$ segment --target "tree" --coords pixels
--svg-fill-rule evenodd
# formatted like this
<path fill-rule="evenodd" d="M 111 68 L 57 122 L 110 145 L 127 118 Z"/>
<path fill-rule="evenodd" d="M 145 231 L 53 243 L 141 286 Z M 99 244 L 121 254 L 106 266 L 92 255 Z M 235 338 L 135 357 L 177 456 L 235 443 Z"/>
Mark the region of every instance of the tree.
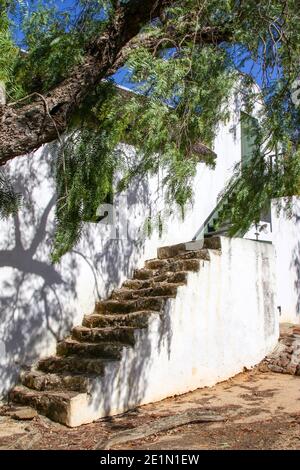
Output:
<path fill-rule="evenodd" d="M 191 180 L 200 159 L 213 166 L 213 153 L 206 150 L 212 144 L 217 124 L 227 118 L 226 103 L 236 85 L 241 86 L 249 112 L 258 98 L 264 102 L 257 134 L 257 153 L 243 174 L 238 170 L 227 190 L 233 203 L 229 209 L 234 231 L 257 220 L 267 200 L 274 196 L 294 194 L 299 191 L 299 132 L 300 114 L 295 97 L 295 84 L 299 76 L 300 28 L 297 0 L 112 0 L 75 0 L 71 11 L 62 8 L 59 2 L 29 2 L 31 10 L 22 2 L 1 0 L 0 27 L 0 61 L 2 72 L 0 78 L 6 85 L 8 102 L 0 107 L 0 164 L 27 153 L 45 143 L 57 140 L 59 149 L 55 173 L 58 198 L 56 206 L 57 228 L 54 246 L 54 260 L 59 259 L 80 237 L 82 224 L 93 217 L 96 209 L 111 190 L 111 174 L 124 163 L 119 143 L 124 142 L 134 145 L 141 156 L 124 171 L 124 177 L 117 190 L 124 188 L 136 174 L 163 168 L 166 176 L 163 182 L 168 197 L 183 207 L 192 196 Z M 17 209 L 18 201 L 3 173 L 0 180 L 0 209 L 5 215 Z M 130 72 L 130 79 L 137 93 L 119 93 L 114 84 L 111 75 L 125 65 Z M 26 53 L 19 50 L 12 39 L 11 26 L 20 17 Z M 279 144 L 285 156 L 270 171 L 265 155 L 274 153 Z M 254 74 L 261 79 L 261 91 L 253 92 Z M 237 70 L 242 71 L 243 79 L 237 81 Z"/>

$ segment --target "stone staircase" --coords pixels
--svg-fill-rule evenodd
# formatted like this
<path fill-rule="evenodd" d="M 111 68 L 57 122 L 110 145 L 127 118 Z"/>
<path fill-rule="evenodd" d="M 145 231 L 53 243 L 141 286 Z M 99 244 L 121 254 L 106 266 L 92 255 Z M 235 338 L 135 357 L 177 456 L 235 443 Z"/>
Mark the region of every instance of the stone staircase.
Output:
<path fill-rule="evenodd" d="M 90 422 L 101 417 L 123 412 L 144 402 L 143 393 L 138 386 L 136 377 L 141 377 L 146 384 L 148 379 L 143 369 L 150 361 L 156 347 L 151 342 L 155 325 L 155 332 L 159 331 L 162 339 L 170 333 L 165 323 L 166 313 L 171 301 L 175 302 L 179 289 L 186 289 L 189 273 L 198 272 L 202 264 L 210 261 L 210 250 L 219 253 L 221 246 L 219 237 L 205 239 L 203 247 L 198 242 L 194 242 L 159 248 L 157 258 L 146 262 L 144 268 L 136 270 L 132 279 L 126 280 L 121 288 L 114 290 L 109 299 L 97 302 L 93 313 L 84 317 L 82 325 L 73 328 L 71 335 L 58 343 L 56 356 L 46 358 L 21 373 L 21 383 L 10 392 L 9 397 L 12 402 L 27 406 L 31 406 L 51 419 L 71 427 Z"/>

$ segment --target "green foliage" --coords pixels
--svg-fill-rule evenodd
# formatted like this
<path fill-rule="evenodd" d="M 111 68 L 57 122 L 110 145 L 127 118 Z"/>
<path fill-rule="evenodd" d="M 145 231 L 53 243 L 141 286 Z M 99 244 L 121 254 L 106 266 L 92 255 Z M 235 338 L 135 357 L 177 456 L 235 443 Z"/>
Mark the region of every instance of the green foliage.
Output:
<path fill-rule="evenodd" d="M 179 205 L 184 213 L 184 207 L 192 198 L 192 183 L 199 161 L 214 167 L 213 152 L 204 152 L 201 143 L 211 148 L 218 125 L 228 118 L 227 103 L 234 88 L 243 93 L 245 111 L 251 113 L 258 101 L 264 104 L 259 119 L 257 155 L 242 170 L 238 167 L 224 194 L 230 201 L 226 216 L 233 221 L 233 234 L 257 221 L 269 202 L 270 198 L 299 193 L 299 168 L 300 106 L 296 107 L 291 95 L 292 85 L 300 74 L 300 34 L 299 7 L 295 0 L 271 0 L 210 0 L 203 2 L 196 0 L 174 1 L 161 17 L 145 26 L 142 31 L 146 39 L 131 51 L 127 63 L 136 93 L 116 92 L 109 82 L 99 84 L 73 116 L 56 165 L 56 180 L 58 199 L 56 211 L 57 227 L 52 260 L 56 261 L 80 239 L 84 222 L 94 219 L 97 208 L 112 191 L 112 174 L 122 168 L 123 177 L 115 191 L 124 190 L 136 176 L 161 172 L 164 176 L 161 181 L 169 206 Z M 14 2 L 0 1 L 0 80 L 6 81 L 9 100 L 20 98 L 35 91 L 44 93 L 65 78 L 75 66 L 81 63 L 94 38 L 104 30 L 113 17 L 117 2 L 105 0 L 74 0 L 74 9 L 57 10 L 56 1 L 40 2 L 28 13 L 23 9 L 22 24 L 26 54 L 19 54 L 11 39 L 7 12 Z M 135 146 L 138 155 L 126 163 L 120 142 Z M 254 88 L 252 74 L 248 63 L 250 59 L 255 62 L 255 69 L 262 78 L 261 90 Z M 284 149 L 283 156 L 271 168 L 267 156 L 274 153 L 280 145 Z M 238 78 L 237 69 L 244 69 L 243 79 Z M 159 232 L 163 225 L 159 222 Z"/>
<path fill-rule="evenodd" d="M 188 50 L 183 51 L 181 56 L 173 60 L 167 60 L 163 58 L 154 58 L 146 49 L 140 49 L 130 56 L 128 64 L 134 72 L 132 79 L 139 83 L 138 91 L 142 94 L 127 96 L 120 92 L 96 109 L 100 129 L 108 122 L 111 135 L 117 132 L 119 140 L 133 145 L 140 156 L 131 164 L 118 189 L 124 189 L 136 174 L 157 173 L 160 168 L 165 175 L 162 181 L 169 203 L 175 202 L 183 207 L 192 197 L 192 180 L 196 170 L 197 163 L 201 160 L 213 167 L 214 158 L 212 153 L 204 154 L 198 149 L 198 143 L 202 142 L 211 147 L 218 124 L 229 116 L 225 105 L 228 99 L 233 82 L 233 75 L 226 71 L 224 51 L 214 51 L 212 47 L 194 54 L 192 62 Z"/>
<path fill-rule="evenodd" d="M 67 138 L 65 145 L 60 151 L 56 171 L 57 194 L 58 198 L 56 206 L 56 230 L 52 258 L 53 262 L 57 261 L 78 242 L 81 236 L 84 222 L 97 221 L 97 210 L 99 205 L 107 201 L 107 197 L 111 195 L 113 191 L 112 182 L 117 160 L 113 148 L 108 148 L 102 134 L 96 131 L 83 129 L 79 132 L 76 132 Z"/>
<path fill-rule="evenodd" d="M 53 262 L 57 261 L 78 242 L 81 236 L 84 223 L 96 221 L 99 205 L 107 201 L 108 196 L 112 195 L 115 189 L 112 185 L 114 172 L 123 164 L 116 146 L 120 141 L 120 131 L 117 127 L 112 133 L 113 116 L 108 114 L 100 129 L 96 124 L 96 107 L 90 110 L 91 102 L 97 103 L 97 109 L 105 107 L 109 98 L 113 99 L 116 93 L 115 88 L 108 83 L 102 83 L 95 91 L 94 96 L 90 96 L 88 103 L 78 112 L 79 116 L 85 116 L 78 131 L 78 118 L 74 117 L 74 130 L 65 138 L 64 143 L 60 146 L 58 158 L 56 162 L 55 174 L 57 194 L 56 215 L 56 230 L 52 258 Z"/>
<path fill-rule="evenodd" d="M 237 167 L 234 175 L 225 190 L 221 196 L 231 202 L 223 213 L 220 222 L 230 220 L 232 225 L 229 233 L 233 236 L 241 232 L 246 232 L 253 223 L 259 223 L 262 215 L 268 211 L 271 199 L 280 198 L 288 198 L 289 196 L 300 195 L 300 148 L 296 151 L 292 148 L 288 148 L 284 153 L 277 156 L 273 154 L 269 156 L 256 155 L 248 164 L 241 169 L 240 166 Z"/>
<path fill-rule="evenodd" d="M 16 98 L 35 91 L 44 92 L 50 89 L 65 78 L 72 68 L 82 62 L 87 44 L 104 28 L 107 23 L 106 19 L 99 19 L 94 13 L 107 2 L 97 0 L 92 2 L 83 1 L 79 2 L 81 9 L 76 19 L 69 10 L 58 11 L 56 2 L 50 1 L 45 5 L 41 1 L 35 10 L 29 15 L 24 14 L 23 25 L 25 54 L 21 55 L 14 69 L 15 79 L 22 87 L 22 92 Z"/>
<path fill-rule="evenodd" d="M 17 61 L 18 55 L 19 55 L 17 47 L 14 45 L 11 34 L 10 29 L 10 23 L 8 17 L 8 7 L 10 2 L 0 0 L 0 82 L 3 82 L 6 86 L 6 88 L 13 88 L 15 92 L 17 88 L 14 82 L 13 73 L 14 67 Z"/>

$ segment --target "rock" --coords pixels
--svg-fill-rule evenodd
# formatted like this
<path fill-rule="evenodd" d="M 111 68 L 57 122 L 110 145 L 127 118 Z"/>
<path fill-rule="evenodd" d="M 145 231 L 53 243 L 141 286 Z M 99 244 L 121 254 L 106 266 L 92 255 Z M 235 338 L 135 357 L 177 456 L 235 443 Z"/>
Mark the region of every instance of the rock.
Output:
<path fill-rule="evenodd" d="M 277 365 L 270 364 L 269 367 L 269 368 L 272 372 L 283 373 L 284 373 L 284 369 L 281 367 Z"/>
<path fill-rule="evenodd" d="M 287 373 L 291 375 L 296 375 L 297 368 L 297 364 L 294 364 L 290 363 L 286 368 L 286 373 Z"/>
<path fill-rule="evenodd" d="M 31 420 L 38 416 L 38 415 L 37 411 L 30 407 L 23 407 L 13 411 L 11 415 L 12 418 L 18 420 Z"/>
<path fill-rule="evenodd" d="M 258 367 L 260 372 L 267 372 L 271 369 L 269 369 L 267 361 L 264 361 L 260 363 Z"/>
<path fill-rule="evenodd" d="M 278 343 L 274 349 L 259 365 L 259 370 L 264 371 L 269 370 L 273 372 L 290 374 L 293 375 L 299 375 L 300 363 L 300 337 L 296 334 L 290 334 L 293 329 L 293 325 L 284 325 L 281 328 L 281 335 Z M 299 327 L 295 325 L 294 331 L 299 329 Z"/>
<path fill-rule="evenodd" d="M 284 355 L 286 356 L 281 356 L 279 362 L 279 366 L 284 368 L 288 366 L 290 362 L 290 357 L 289 359 L 288 355 Z"/>

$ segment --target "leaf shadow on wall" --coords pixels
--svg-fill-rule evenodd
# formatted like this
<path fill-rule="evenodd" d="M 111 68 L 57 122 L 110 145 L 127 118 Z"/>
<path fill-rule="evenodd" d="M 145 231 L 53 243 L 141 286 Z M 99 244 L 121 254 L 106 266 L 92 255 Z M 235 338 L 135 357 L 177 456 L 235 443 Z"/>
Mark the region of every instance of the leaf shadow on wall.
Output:
<path fill-rule="evenodd" d="M 15 189 L 23 195 L 23 205 L 18 215 L 0 223 L 0 395 L 9 390 L 17 380 L 21 366 L 31 364 L 42 356 L 53 354 L 56 341 L 65 336 L 73 326 L 75 317 L 74 304 L 78 303 L 78 287 L 86 289 L 93 305 L 94 299 L 107 297 L 114 288 L 119 286 L 123 279 L 131 276 L 144 249 L 144 238 L 110 239 L 108 228 L 92 224 L 87 225 L 82 241 L 72 252 L 67 254 L 59 265 L 52 265 L 49 260 L 54 226 L 54 210 L 55 200 L 52 173 L 53 147 L 49 145 L 28 158 L 14 159 L 7 170 L 14 181 Z M 133 217 L 145 217 L 145 208 L 149 208 L 150 200 L 149 189 L 146 181 L 137 179 L 126 196 L 126 207 L 138 207 Z M 127 214 L 130 220 L 131 214 Z"/>
<path fill-rule="evenodd" d="M 13 179 L 15 188 L 23 197 L 23 204 L 18 214 L 8 220 L 0 221 L 1 232 L 0 249 L 0 393 L 5 393 L 17 379 L 21 365 L 31 364 L 53 344 L 53 339 L 58 341 L 72 326 L 72 312 L 68 305 L 68 298 L 76 296 L 76 279 L 78 268 L 75 255 L 70 255 L 64 266 L 63 277 L 59 267 L 53 265 L 49 262 L 50 238 L 53 227 L 53 208 L 55 204 L 55 196 L 51 196 L 50 187 L 46 188 L 51 176 L 51 167 L 48 163 L 51 151 L 47 148 L 42 150 L 40 162 L 33 156 L 24 163 L 24 159 L 18 159 L 7 169 Z"/>

